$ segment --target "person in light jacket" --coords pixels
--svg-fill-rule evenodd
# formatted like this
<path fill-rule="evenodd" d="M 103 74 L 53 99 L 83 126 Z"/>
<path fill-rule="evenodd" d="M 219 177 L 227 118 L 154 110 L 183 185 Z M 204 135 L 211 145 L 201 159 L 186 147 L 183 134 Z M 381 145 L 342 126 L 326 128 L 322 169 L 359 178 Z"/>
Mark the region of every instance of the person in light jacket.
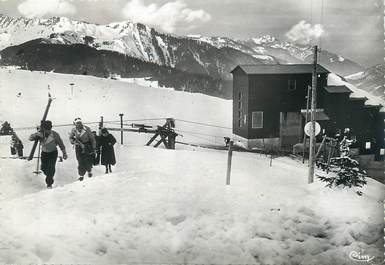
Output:
<path fill-rule="evenodd" d="M 40 127 L 40 131 L 30 135 L 29 140 L 32 141 L 39 140 L 41 145 L 41 169 L 46 176 L 45 180 L 48 188 L 52 188 L 52 184 L 54 183 L 54 179 L 56 163 L 58 155 L 57 146 L 61 149 L 63 156 L 63 160 L 67 159 L 67 155 L 65 147 L 62 140 L 60 136 L 56 131 L 52 130 L 52 122 L 48 120 L 42 121 Z"/>
<path fill-rule="evenodd" d="M 74 123 L 75 127 L 71 131 L 69 135 L 70 142 L 75 146 L 75 150 L 76 156 L 78 163 L 78 170 L 79 180 L 83 181 L 85 173 L 88 172 L 88 177 L 92 177 L 92 168 L 96 153 L 96 143 L 95 138 L 91 131 L 91 129 L 87 126 L 83 125 L 81 118 L 75 118 Z"/>

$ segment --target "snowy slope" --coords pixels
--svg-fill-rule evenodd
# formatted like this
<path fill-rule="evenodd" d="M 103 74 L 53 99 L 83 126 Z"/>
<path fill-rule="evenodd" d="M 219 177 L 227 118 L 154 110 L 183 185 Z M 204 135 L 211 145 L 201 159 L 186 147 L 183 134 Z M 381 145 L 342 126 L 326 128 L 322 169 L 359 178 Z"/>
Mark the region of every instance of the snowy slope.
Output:
<path fill-rule="evenodd" d="M 364 71 L 359 72 L 345 77 L 348 81 L 356 86 L 361 89 L 365 90 L 370 93 L 383 99 L 385 99 L 385 64 L 379 64 L 369 68 Z"/>
<path fill-rule="evenodd" d="M 361 198 L 352 190 L 329 190 L 317 181 L 311 185 L 307 185 L 307 167 L 290 158 L 275 158 L 271 168 L 267 156 L 234 152 L 230 187 L 225 187 L 227 152 L 179 145 L 175 151 L 143 146 L 150 135 L 126 134 L 124 146 L 116 145 L 117 163 L 112 174 L 104 175 L 102 167 L 95 167 L 95 177 L 81 182 L 76 181 L 76 161 L 66 136 L 70 127 L 54 127 L 65 139 L 70 159 L 58 164 L 54 190 L 46 190 L 43 176 L 31 175 L 36 163 L 16 159 L 0 160 L 0 243 L 0 263 L 13 264 L 29 263 L 120 264 L 131 262 L 140 263 L 196 263 L 301 264 L 339 264 L 355 264 L 349 257 L 350 253 L 363 250 L 377 261 L 382 259 L 382 235 L 384 186 L 370 179 Z M 169 116 L 178 118 L 176 128 L 216 135 L 224 134 L 226 129 L 216 128 L 207 129 L 197 123 L 188 128 L 182 120 L 190 120 L 227 127 L 231 126 L 231 102 L 207 96 L 141 86 L 123 81 L 80 76 L 0 69 L 1 120 L 8 119 L 26 144 L 26 136 L 34 130 L 19 128 L 33 125 L 40 119 L 46 100 L 47 84 L 55 98 L 49 116 L 55 125 L 69 123 L 79 114 L 85 121 L 97 121 L 102 114 L 106 120 L 117 120 L 117 113 L 124 112 L 127 119 L 140 119 Z M 7 139 L 1 139 L 0 144 L 1 156 L 8 148 Z M 193 141 L 186 133 L 180 140 Z M 69 83 L 75 83 L 72 96 Z M 96 124 L 89 124 L 95 130 Z"/>

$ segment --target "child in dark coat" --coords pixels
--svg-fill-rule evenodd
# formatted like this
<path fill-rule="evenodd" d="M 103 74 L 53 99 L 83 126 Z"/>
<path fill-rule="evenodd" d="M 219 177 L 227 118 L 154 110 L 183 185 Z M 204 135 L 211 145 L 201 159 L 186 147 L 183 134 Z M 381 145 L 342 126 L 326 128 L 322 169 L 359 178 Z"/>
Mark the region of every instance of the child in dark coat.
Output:
<path fill-rule="evenodd" d="M 101 152 L 101 165 L 105 165 L 106 169 L 105 173 L 111 173 L 111 165 L 115 165 L 116 163 L 115 155 L 113 146 L 116 142 L 116 141 L 115 137 L 111 134 L 110 134 L 106 128 L 102 128 L 101 131 L 101 135 L 99 139 L 100 140 Z"/>

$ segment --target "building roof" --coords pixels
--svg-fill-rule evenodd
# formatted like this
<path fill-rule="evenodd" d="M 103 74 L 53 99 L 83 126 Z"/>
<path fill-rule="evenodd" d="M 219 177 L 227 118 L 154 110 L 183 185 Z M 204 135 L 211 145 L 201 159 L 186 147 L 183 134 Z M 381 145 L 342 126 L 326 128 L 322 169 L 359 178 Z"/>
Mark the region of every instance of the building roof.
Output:
<path fill-rule="evenodd" d="M 353 93 L 353 91 L 347 87 L 343 85 L 339 86 L 327 86 L 325 87 L 326 91 L 333 94 L 340 93 Z"/>
<path fill-rule="evenodd" d="M 234 73 L 235 70 L 240 69 L 244 72 L 249 75 L 270 74 L 311 74 L 313 69 L 313 64 L 267 64 L 269 65 L 262 64 L 259 65 L 239 65 L 232 70 L 231 73 Z M 317 67 L 317 73 L 331 73 L 326 69 L 318 64 Z"/>
<path fill-rule="evenodd" d="M 324 109 L 316 109 L 315 116 L 315 120 L 317 121 L 321 121 L 330 120 L 330 119 L 326 113 L 325 113 Z M 306 119 L 306 109 L 301 109 L 301 113 Z M 307 120 L 310 121 L 311 119 L 311 113 L 309 109 L 307 116 Z"/>

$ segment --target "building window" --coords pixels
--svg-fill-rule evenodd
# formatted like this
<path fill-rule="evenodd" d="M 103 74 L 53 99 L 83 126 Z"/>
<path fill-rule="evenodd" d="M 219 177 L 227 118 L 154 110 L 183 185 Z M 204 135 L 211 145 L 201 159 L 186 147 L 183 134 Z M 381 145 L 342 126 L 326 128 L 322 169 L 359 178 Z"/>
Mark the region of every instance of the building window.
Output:
<path fill-rule="evenodd" d="M 383 148 L 381 148 L 380 151 L 380 155 L 385 155 L 385 149 Z"/>
<path fill-rule="evenodd" d="M 240 109 L 238 112 L 238 127 L 242 127 L 242 112 Z"/>
<path fill-rule="evenodd" d="M 291 91 L 295 91 L 296 89 L 296 80 L 288 80 L 288 90 Z"/>
<path fill-rule="evenodd" d="M 371 149 L 371 142 L 366 142 L 365 145 L 365 149 L 368 149 L 366 150 Z"/>
<path fill-rule="evenodd" d="M 257 112 L 252 112 L 252 129 L 264 128 L 263 127 L 263 112 L 261 111 L 255 111 Z"/>
<path fill-rule="evenodd" d="M 247 116 L 248 115 L 244 114 L 244 124 L 247 124 Z"/>
<path fill-rule="evenodd" d="M 238 92 L 238 127 L 242 127 L 242 115 L 243 117 L 242 112 L 243 112 L 242 110 L 243 106 L 242 101 L 243 94 L 242 96 L 242 91 Z"/>

